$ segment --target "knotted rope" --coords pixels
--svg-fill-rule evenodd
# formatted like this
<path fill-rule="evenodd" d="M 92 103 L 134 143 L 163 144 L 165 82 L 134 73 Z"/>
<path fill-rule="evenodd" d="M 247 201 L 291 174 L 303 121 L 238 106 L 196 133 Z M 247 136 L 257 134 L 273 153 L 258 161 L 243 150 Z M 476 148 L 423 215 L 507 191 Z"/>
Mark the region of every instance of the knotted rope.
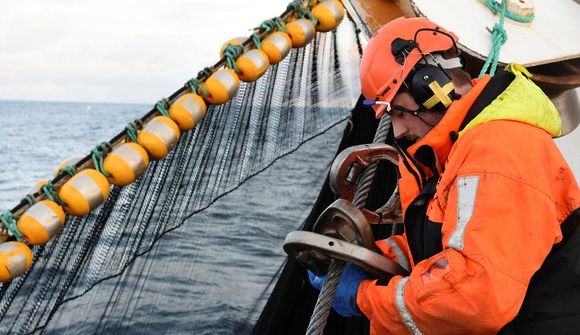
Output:
<path fill-rule="evenodd" d="M 318 23 L 317 19 L 313 16 L 310 10 L 305 6 L 304 6 L 303 2 L 299 0 L 292 1 L 287 7 L 288 10 L 292 10 L 295 13 L 301 18 L 305 18 L 310 20 L 316 26 Z"/>
<path fill-rule="evenodd" d="M 485 75 L 488 69 L 491 76 L 495 74 L 501 48 L 506 42 L 508 38 L 507 32 L 504 27 L 505 16 L 515 21 L 524 23 L 531 22 L 535 17 L 535 13 L 526 17 L 521 16 L 507 10 L 507 0 L 501 0 L 501 4 L 500 4 L 493 0 L 485 0 L 485 3 L 491 10 L 495 14 L 499 12 L 500 16 L 499 22 L 494 25 L 492 32 L 492 47 L 490 51 L 479 75 L 480 78 Z"/>
<path fill-rule="evenodd" d="M 108 172 L 104 170 L 103 164 L 104 158 L 110 152 L 112 148 L 111 144 L 107 142 L 102 142 L 102 143 L 98 145 L 92 150 L 91 155 L 91 156 L 95 169 L 107 177 L 111 176 Z"/>
<path fill-rule="evenodd" d="M 261 49 L 261 41 L 259 35 L 257 33 L 253 33 L 251 36 L 252 41 L 256 47 L 257 49 Z"/>
<path fill-rule="evenodd" d="M 237 73 L 241 72 L 238 70 L 237 66 L 236 61 L 238 57 L 242 54 L 244 50 L 243 46 L 239 45 L 232 44 L 228 44 L 224 50 L 223 54 L 226 61 L 227 67 L 233 70 Z"/>
<path fill-rule="evenodd" d="M 259 26 L 263 31 L 268 32 L 274 31 L 276 28 L 279 31 L 286 33 L 286 30 L 280 17 L 274 17 L 274 18 L 267 20 L 263 21 Z"/>
<path fill-rule="evenodd" d="M 157 102 L 155 106 L 155 108 L 162 116 L 169 117 L 169 113 L 168 110 L 170 106 L 170 105 L 169 101 L 165 98 L 163 98 Z"/>
<path fill-rule="evenodd" d="M 25 242 L 24 237 L 24 235 L 18 230 L 17 225 L 16 218 L 12 212 L 8 211 L 4 213 L 3 212 L 1 219 L 3 227 L 8 231 L 10 235 L 14 236 L 17 240 L 21 242 Z"/>
<path fill-rule="evenodd" d="M 141 120 L 137 119 L 129 123 L 125 128 L 125 129 L 127 136 L 131 142 L 137 142 L 137 139 L 138 131 L 142 129 L 143 128 L 143 124 Z"/>
<path fill-rule="evenodd" d="M 199 95 L 200 94 L 206 97 L 210 96 L 209 95 L 209 94 L 202 84 L 201 84 L 199 80 L 195 78 L 191 78 L 185 85 L 191 89 L 192 93 L 194 93 Z"/>
<path fill-rule="evenodd" d="M 77 172 L 76 168 L 72 165 L 69 164 L 59 170 L 57 174 L 58 175 L 62 173 L 65 173 L 71 177 L 75 175 Z"/>
<path fill-rule="evenodd" d="M 63 206 L 63 203 L 58 195 L 55 185 L 50 182 L 40 187 L 42 188 L 41 189 L 44 194 L 50 201 L 54 201 L 55 202 L 61 206 Z"/>

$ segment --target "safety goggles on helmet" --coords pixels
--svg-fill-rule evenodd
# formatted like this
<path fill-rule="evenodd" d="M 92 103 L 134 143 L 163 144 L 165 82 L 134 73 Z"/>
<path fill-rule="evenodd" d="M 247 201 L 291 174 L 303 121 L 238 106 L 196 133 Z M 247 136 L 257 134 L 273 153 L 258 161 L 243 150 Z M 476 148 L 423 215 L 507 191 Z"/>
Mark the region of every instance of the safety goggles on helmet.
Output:
<path fill-rule="evenodd" d="M 392 115 L 392 111 L 395 110 L 408 113 L 417 116 L 422 112 L 426 110 L 423 106 L 419 105 L 417 109 L 413 110 L 412 110 L 400 105 L 392 105 L 389 103 L 367 99 L 363 100 L 363 105 L 370 106 L 379 106 L 383 105 L 387 107 L 385 113 L 389 115 Z"/>
<path fill-rule="evenodd" d="M 407 108 L 403 106 L 397 105 L 392 105 L 391 108 L 391 110 L 397 110 L 403 112 L 409 113 L 415 116 L 416 116 L 420 115 L 418 114 L 425 111 L 426 110 L 423 106 L 419 105 L 417 109 L 413 110 Z"/>

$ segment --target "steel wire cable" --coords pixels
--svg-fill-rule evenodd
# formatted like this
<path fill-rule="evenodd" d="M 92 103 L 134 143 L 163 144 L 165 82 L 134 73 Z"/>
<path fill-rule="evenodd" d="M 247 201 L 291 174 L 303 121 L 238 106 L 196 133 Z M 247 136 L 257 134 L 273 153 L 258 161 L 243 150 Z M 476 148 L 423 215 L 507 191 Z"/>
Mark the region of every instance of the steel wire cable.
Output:
<path fill-rule="evenodd" d="M 331 259 L 328 271 L 323 285 L 318 298 L 306 332 L 307 335 L 321 335 L 323 334 L 326 323 L 341 276 L 344 269 L 345 263 L 339 260 Z M 353 203 L 359 210 L 364 208 L 376 172 L 377 162 L 365 169 L 360 179 L 353 201 Z M 389 116 L 385 114 L 380 121 L 372 143 L 385 143 L 389 131 L 391 126 L 391 120 Z"/>

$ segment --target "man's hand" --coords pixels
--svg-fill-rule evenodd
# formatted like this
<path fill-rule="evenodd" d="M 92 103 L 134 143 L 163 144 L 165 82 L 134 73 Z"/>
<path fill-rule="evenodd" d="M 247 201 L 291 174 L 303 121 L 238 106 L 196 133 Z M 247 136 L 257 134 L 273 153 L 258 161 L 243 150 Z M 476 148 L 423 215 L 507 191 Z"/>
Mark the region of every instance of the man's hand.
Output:
<path fill-rule="evenodd" d="M 344 317 L 358 316 L 362 316 L 362 315 L 357 306 L 356 299 L 358 288 L 362 280 L 368 279 L 367 274 L 359 267 L 351 263 L 347 263 L 341 276 L 341 277 L 332 306 L 338 314 Z M 315 274 L 308 270 L 308 274 L 311 285 L 319 291 L 322 287 L 326 276 L 316 276 Z"/>

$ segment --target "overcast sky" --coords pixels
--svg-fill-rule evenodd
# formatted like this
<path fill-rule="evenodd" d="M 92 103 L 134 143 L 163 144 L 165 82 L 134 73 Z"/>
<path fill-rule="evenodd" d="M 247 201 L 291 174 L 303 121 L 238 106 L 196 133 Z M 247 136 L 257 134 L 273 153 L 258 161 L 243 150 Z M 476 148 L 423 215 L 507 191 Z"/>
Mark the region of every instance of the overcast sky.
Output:
<path fill-rule="evenodd" d="M 290 0 L 254 0 L 250 1 L 218 0 L 167 0 L 163 1 L 137 0 L 49 0 L 2 0 L 0 4 L 0 100 L 31 100 L 109 102 L 139 102 L 150 103 L 173 92 L 205 66 L 213 65 L 219 58 L 219 47 L 230 38 L 250 35 L 249 29 L 258 25 L 264 20 L 279 15 L 284 11 Z"/>
<path fill-rule="evenodd" d="M 202 0 L 169 0 L 161 1 L 139 0 L 0 0 L 0 100 L 28 100 L 106 102 L 138 102 L 150 104 L 172 93 L 206 66 L 213 65 L 218 59 L 220 46 L 230 38 L 250 35 L 249 30 L 264 20 L 282 14 L 290 0 Z M 566 152 L 576 152 L 580 136 L 580 128 L 559 142 Z M 580 172 L 580 156 L 568 155 L 576 169 Z"/>

